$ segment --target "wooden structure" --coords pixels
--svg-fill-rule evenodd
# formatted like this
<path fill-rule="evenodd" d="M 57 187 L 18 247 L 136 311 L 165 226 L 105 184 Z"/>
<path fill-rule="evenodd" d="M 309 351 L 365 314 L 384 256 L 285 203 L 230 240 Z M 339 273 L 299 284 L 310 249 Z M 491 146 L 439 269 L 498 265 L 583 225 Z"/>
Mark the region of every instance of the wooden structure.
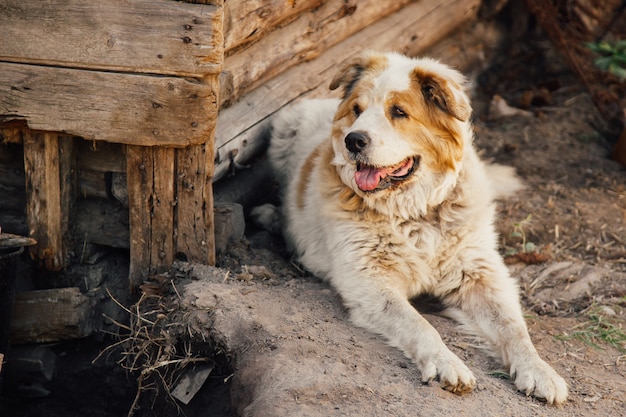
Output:
<path fill-rule="evenodd" d="M 396 50 L 413 56 L 475 16 L 481 0 L 280 0 L 252 1 L 246 0 L 178 2 L 167 0 L 52 0 L 44 3 L 27 0 L 4 0 L 0 5 L 0 142 L 0 189 L 7 190 L 7 199 L 0 199 L 0 219 L 6 230 L 20 233 L 20 210 L 26 206 L 26 233 L 38 241 L 30 253 L 50 270 L 62 270 L 85 241 L 130 249 L 130 286 L 135 289 L 146 276 L 166 269 L 177 256 L 209 264 L 214 264 L 212 183 L 246 162 L 264 146 L 260 138 L 268 117 L 287 104 L 304 96 L 327 95 L 327 84 L 341 62 L 364 49 Z"/>
<path fill-rule="evenodd" d="M 145 276 L 170 266 L 176 253 L 181 252 L 191 259 L 208 263 L 214 262 L 211 239 L 213 232 L 211 177 L 213 161 L 213 137 L 217 115 L 218 81 L 223 62 L 223 6 L 221 0 L 204 4 L 192 4 L 160 0 L 109 1 L 83 0 L 56 0 L 45 2 L 6 0 L 0 6 L 0 25 L 3 29 L 0 53 L 0 121 L 20 123 L 9 135 L 18 136 L 23 144 L 28 234 L 39 242 L 31 253 L 53 271 L 64 268 L 69 260 L 71 224 L 76 212 L 78 148 L 74 136 L 89 140 L 96 149 L 100 142 L 125 144 L 116 155 L 125 167 L 128 180 L 131 286 L 137 286 Z"/>

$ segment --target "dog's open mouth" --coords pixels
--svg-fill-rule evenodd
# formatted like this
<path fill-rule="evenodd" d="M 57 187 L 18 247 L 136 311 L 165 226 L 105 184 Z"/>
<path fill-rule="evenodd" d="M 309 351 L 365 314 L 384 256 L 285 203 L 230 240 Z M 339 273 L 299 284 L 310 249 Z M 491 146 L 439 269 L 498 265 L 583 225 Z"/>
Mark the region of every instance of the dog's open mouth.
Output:
<path fill-rule="evenodd" d="M 395 184 L 398 184 L 411 176 L 415 170 L 419 162 L 419 157 L 410 157 L 398 164 L 392 166 L 382 167 L 376 167 L 357 162 L 357 171 L 354 177 L 358 187 L 363 191 L 376 191 L 385 189 Z"/>

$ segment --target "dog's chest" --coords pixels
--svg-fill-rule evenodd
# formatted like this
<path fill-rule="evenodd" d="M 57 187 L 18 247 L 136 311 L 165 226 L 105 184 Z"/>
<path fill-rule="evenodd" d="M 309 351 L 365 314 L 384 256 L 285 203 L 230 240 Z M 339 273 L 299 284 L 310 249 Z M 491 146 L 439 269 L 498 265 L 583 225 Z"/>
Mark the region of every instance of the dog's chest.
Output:
<path fill-rule="evenodd" d="M 421 258 L 426 261 L 432 260 L 433 258 L 437 257 L 437 253 L 441 251 L 446 238 L 446 234 L 442 229 L 440 224 L 436 222 L 431 222 L 424 219 L 416 220 L 402 221 L 392 223 L 389 229 L 389 238 L 408 251 Z"/>

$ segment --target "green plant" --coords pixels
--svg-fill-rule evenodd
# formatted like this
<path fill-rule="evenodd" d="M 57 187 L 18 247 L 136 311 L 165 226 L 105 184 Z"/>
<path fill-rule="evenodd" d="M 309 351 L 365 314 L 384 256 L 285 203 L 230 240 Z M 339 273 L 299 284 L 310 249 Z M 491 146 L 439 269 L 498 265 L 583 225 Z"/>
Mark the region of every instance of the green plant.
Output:
<path fill-rule="evenodd" d="M 612 320 L 602 314 L 600 308 L 592 308 L 587 314 L 588 319 L 586 322 L 576 326 L 571 334 L 558 336 L 557 339 L 565 340 L 576 339 L 581 341 L 589 346 L 598 349 L 603 349 L 598 343 L 604 343 L 614 347 L 623 353 L 626 353 L 626 335 L 625 331 L 622 327 L 622 323 L 617 323 L 616 320 Z"/>
<path fill-rule="evenodd" d="M 524 253 L 536 251 L 536 246 L 533 242 L 527 241 L 527 236 L 525 228 L 531 224 L 532 214 L 528 214 L 526 218 L 513 224 L 513 230 L 510 234 L 511 238 L 521 239 L 520 249 L 509 248 L 506 255 L 512 255 L 516 254 L 520 252 Z"/>
<path fill-rule="evenodd" d="M 626 40 L 618 40 L 620 41 L 612 42 L 602 41 L 594 43 L 587 43 L 586 46 L 591 50 L 601 56 L 594 61 L 595 65 L 602 70 L 607 71 L 618 77 L 621 81 L 626 79 Z"/>

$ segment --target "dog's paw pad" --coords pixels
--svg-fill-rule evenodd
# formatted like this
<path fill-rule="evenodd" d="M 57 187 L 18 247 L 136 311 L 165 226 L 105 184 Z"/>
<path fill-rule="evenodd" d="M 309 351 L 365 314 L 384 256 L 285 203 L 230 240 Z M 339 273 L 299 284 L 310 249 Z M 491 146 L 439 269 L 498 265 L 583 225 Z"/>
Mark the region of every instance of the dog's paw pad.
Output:
<path fill-rule="evenodd" d="M 568 396 L 568 388 L 564 379 L 559 375 L 546 363 L 542 360 L 530 362 L 512 369 L 512 372 L 517 389 L 527 395 L 532 395 L 537 398 L 544 400 L 550 404 L 559 404 L 565 402 Z"/>

